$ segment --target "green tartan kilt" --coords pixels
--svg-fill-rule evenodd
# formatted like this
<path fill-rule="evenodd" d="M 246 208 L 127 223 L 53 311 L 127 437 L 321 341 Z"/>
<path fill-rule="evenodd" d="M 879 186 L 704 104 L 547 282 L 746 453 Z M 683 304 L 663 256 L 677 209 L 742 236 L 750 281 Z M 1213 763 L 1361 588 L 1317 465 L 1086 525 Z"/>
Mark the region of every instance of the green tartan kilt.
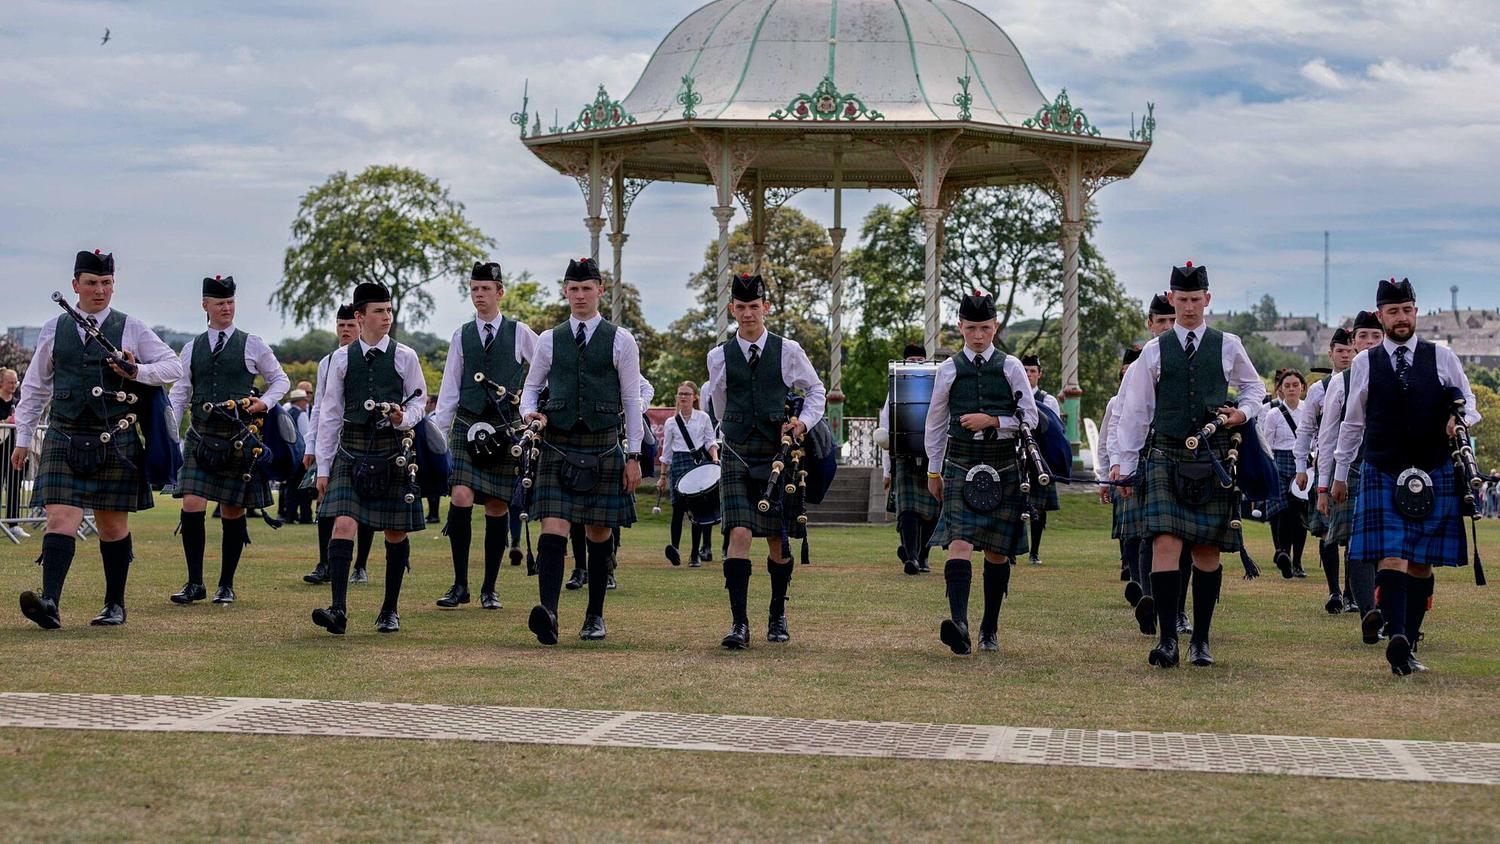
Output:
<path fill-rule="evenodd" d="M 925 522 L 940 518 L 943 503 L 932 496 L 927 483 L 927 460 L 893 456 L 891 468 L 891 490 L 894 501 L 894 513 L 912 512 Z"/>
<path fill-rule="evenodd" d="M 752 479 L 745 461 L 761 464 L 769 463 L 779 450 L 779 445 L 757 437 L 746 443 L 727 443 L 728 447 L 721 454 L 721 473 L 720 488 L 723 531 L 726 535 L 735 528 L 748 528 L 754 537 L 780 536 L 783 529 L 781 507 L 775 506 L 763 514 L 756 506 L 765 491 L 766 481 Z"/>
<path fill-rule="evenodd" d="M 1010 440 L 983 441 L 950 438 L 943 470 L 944 492 L 940 519 L 928 544 L 935 547 L 946 547 L 957 540 L 971 543 L 978 549 L 1014 558 L 1029 552 L 1029 532 L 1022 516 L 1034 505 L 1020 490 L 1020 475 L 1014 459 L 1014 442 Z M 994 511 L 987 513 L 974 512 L 966 504 L 962 495 L 967 472 L 972 466 L 987 463 L 999 472 L 1002 490 L 1001 503 Z"/>
<path fill-rule="evenodd" d="M 64 427 L 55 420 L 46 432 L 34 484 L 32 506 L 39 507 L 51 504 L 71 506 L 99 511 L 132 512 L 153 508 L 154 500 L 144 472 L 144 450 L 137 428 L 114 435 L 105 465 L 88 478 L 77 477 L 65 461 L 69 434 L 98 434 L 97 430 Z"/>
<path fill-rule="evenodd" d="M 219 471 L 213 471 L 200 466 L 196 454 L 199 438 L 198 422 L 189 427 L 183 443 L 183 462 L 173 496 L 180 499 L 187 495 L 201 496 L 207 500 L 230 506 L 249 508 L 262 508 L 270 506 L 273 502 L 270 486 L 263 474 L 254 471 L 249 482 L 240 479 L 250 461 L 248 454 L 242 464 L 238 462 Z M 226 419 L 214 416 L 201 426 L 204 434 L 233 440 L 239 432 L 239 426 Z"/>
<path fill-rule="evenodd" d="M 1031 496 L 1032 507 L 1039 511 L 1056 511 L 1060 509 L 1060 503 L 1058 485 L 1055 481 L 1043 486 L 1034 484 Z"/>
<path fill-rule="evenodd" d="M 1348 495 L 1344 504 L 1330 503 L 1331 515 L 1328 521 L 1328 531 L 1322 542 L 1329 544 L 1348 546 L 1352 536 L 1361 481 L 1360 467 L 1356 465 L 1350 468 L 1348 475 Z"/>
<path fill-rule="evenodd" d="M 1241 549 L 1242 533 L 1231 526 L 1238 504 L 1238 491 L 1222 489 L 1211 477 L 1214 492 L 1207 504 L 1201 507 L 1189 507 L 1178 500 L 1172 487 L 1173 463 L 1193 460 L 1193 454 L 1180 446 L 1159 444 L 1149 448 L 1144 471 L 1144 481 L 1135 493 L 1143 498 L 1138 516 L 1142 530 L 1139 536 L 1146 538 L 1164 534 L 1177 537 L 1191 544 L 1213 546 L 1221 551 L 1236 552 Z"/>
<path fill-rule="evenodd" d="M 501 424 L 498 418 L 481 416 L 460 408 L 452 424 L 448 441 L 451 469 L 448 479 L 450 486 L 465 486 L 473 491 L 478 502 L 483 503 L 490 500 L 510 502 L 515 491 L 520 467 L 519 458 L 512 457 L 508 449 L 504 452 L 494 467 L 481 469 L 475 465 L 467 444 L 467 436 L 470 426 L 477 421 L 485 421 L 499 429 Z"/>
<path fill-rule="evenodd" d="M 375 434 L 371 443 L 362 435 L 356 435 L 346 426 L 343 432 L 339 449 L 334 459 L 324 499 L 319 508 L 319 517 L 336 518 L 342 516 L 353 518 L 358 524 L 378 530 L 413 532 L 424 530 L 423 500 L 419 488 L 410 485 L 405 469 L 391 468 L 391 481 L 386 494 L 373 498 L 362 498 L 355 489 L 353 470 L 355 458 L 364 457 L 393 459 L 400 450 L 397 432 L 387 429 Z M 415 497 L 411 503 L 406 503 L 402 498 L 409 492 Z"/>
<path fill-rule="evenodd" d="M 561 431 L 548 427 L 544 431 L 536 482 L 531 492 L 529 515 L 532 520 L 558 518 L 570 523 L 608 527 L 626 526 L 634 521 L 634 498 L 623 490 L 624 456 L 619 444 L 618 430 L 615 426 L 594 433 L 586 430 Z M 598 481 L 591 492 L 575 493 L 564 488 L 562 482 L 564 458 L 560 451 L 581 455 L 598 455 L 600 460 Z"/>
<path fill-rule="evenodd" d="M 1143 537 L 1144 526 L 1141 516 L 1143 498 L 1141 494 L 1142 487 L 1137 486 L 1129 498 L 1122 496 L 1123 487 L 1112 487 L 1112 497 L 1114 505 L 1112 537 L 1121 540 L 1131 540 Z M 1143 450 L 1139 458 L 1137 472 L 1144 472 L 1147 452 Z"/>

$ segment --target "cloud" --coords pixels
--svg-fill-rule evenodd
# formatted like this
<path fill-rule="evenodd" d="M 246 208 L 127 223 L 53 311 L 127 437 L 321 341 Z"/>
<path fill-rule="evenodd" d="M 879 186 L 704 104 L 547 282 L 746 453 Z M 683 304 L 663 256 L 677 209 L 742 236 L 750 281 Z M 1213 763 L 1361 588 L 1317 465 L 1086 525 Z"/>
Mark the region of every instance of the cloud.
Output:
<path fill-rule="evenodd" d="M 1317 86 L 1335 91 L 1346 89 L 1346 84 L 1336 71 L 1329 67 L 1323 58 L 1319 57 L 1303 65 L 1300 72 L 1303 77 Z"/>

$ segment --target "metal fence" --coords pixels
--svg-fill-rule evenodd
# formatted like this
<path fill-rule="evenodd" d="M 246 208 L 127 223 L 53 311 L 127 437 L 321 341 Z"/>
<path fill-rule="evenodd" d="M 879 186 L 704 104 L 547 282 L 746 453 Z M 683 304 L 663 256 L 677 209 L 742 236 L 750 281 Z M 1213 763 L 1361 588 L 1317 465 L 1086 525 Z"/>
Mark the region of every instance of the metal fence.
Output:
<path fill-rule="evenodd" d="M 44 509 L 31 506 L 33 484 L 39 461 L 39 450 L 47 429 L 45 425 L 37 427 L 30 457 L 21 471 L 12 468 L 10 457 L 17 443 L 15 423 L 0 423 L 0 488 L 0 534 L 16 544 L 40 531 L 46 520 Z M 79 538 L 84 538 L 97 532 L 91 512 L 86 512 L 78 531 Z"/>

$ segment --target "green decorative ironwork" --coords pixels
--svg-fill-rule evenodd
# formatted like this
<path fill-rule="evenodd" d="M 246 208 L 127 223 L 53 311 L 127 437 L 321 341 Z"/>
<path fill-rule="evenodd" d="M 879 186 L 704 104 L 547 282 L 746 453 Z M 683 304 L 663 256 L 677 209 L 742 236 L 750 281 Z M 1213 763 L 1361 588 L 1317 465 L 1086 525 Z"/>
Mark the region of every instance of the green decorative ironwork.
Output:
<path fill-rule="evenodd" d="M 594 102 L 586 106 L 581 110 L 577 119 L 566 128 L 568 132 L 587 131 L 633 125 L 637 122 L 635 117 L 629 114 L 619 101 L 611 100 L 604 85 L 600 85 Z"/>
<path fill-rule="evenodd" d="M 973 96 L 968 92 L 971 81 L 969 74 L 957 79 L 962 91 L 954 96 L 953 103 L 959 107 L 958 120 L 968 121 L 972 119 L 972 113 L 970 108 L 973 102 Z"/>
<path fill-rule="evenodd" d="M 1071 106 L 1065 87 L 1053 103 L 1038 110 L 1034 117 L 1023 122 L 1023 127 L 1073 135 L 1098 136 L 1101 132 L 1092 126 L 1084 112 Z"/>
<path fill-rule="evenodd" d="M 529 79 L 523 84 L 523 105 L 520 111 L 511 115 L 509 119 L 512 124 L 519 127 L 520 138 L 524 140 L 528 133 L 527 129 L 529 116 Z"/>
<path fill-rule="evenodd" d="M 856 121 L 861 119 L 875 121 L 884 120 L 884 115 L 876 110 L 867 108 L 863 100 L 853 94 L 845 94 L 838 91 L 831 77 L 825 77 L 811 94 L 802 93 L 793 98 L 785 108 L 773 112 L 769 117 L 776 120 Z"/>
<path fill-rule="evenodd" d="M 1147 112 L 1137 132 L 1135 124 L 1135 117 L 1132 112 L 1132 128 L 1129 136 L 1131 140 L 1148 144 L 1152 144 L 1156 122 L 1154 116 L 1154 103 L 1148 102 Z"/>
<path fill-rule="evenodd" d="M 554 119 L 552 124 L 549 128 L 549 134 L 557 134 L 563 132 L 564 128 L 560 123 L 559 112 L 556 108 L 554 111 Z M 538 121 L 539 119 L 539 112 L 538 114 Z"/>
<path fill-rule="evenodd" d="M 702 95 L 693 89 L 694 81 L 691 76 L 682 76 L 683 90 L 676 96 L 676 102 L 684 106 L 683 115 L 683 120 L 691 120 L 697 118 L 695 107 L 702 103 Z"/>

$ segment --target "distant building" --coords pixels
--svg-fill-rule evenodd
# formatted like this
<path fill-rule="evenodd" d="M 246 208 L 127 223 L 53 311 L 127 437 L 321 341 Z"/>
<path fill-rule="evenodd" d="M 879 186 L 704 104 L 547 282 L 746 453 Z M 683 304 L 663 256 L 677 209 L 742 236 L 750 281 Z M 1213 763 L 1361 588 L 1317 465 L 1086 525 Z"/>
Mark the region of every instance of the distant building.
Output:
<path fill-rule="evenodd" d="M 6 335 L 8 339 L 26 349 L 35 349 L 42 330 L 41 326 L 12 326 L 7 329 Z"/>

